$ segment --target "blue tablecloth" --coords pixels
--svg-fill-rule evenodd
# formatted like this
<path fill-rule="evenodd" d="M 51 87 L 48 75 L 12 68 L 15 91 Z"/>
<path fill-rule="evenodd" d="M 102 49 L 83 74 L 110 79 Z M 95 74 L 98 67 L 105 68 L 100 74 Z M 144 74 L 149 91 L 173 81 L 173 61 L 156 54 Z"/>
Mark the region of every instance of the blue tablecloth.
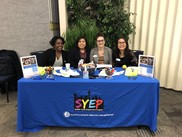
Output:
<path fill-rule="evenodd" d="M 157 129 L 157 118 L 159 102 L 159 81 L 154 78 L 150 78 L 139 76 L 134 80 L 130 79 L 122 74 L 121 76 L 115 76 L 110 80 L 103 78 L 94 79 L 72 78 L 67 78 L 55 76 L 55 80 L 46 80 L 48 79 L 41 80 L 25 79 L 23 78 L 18 81 L 18 98 L 17 131 L 24 132 L 32 132 L 41 130 L 41 129 L 46 126 L 80 127 L 102 128 L 123 127 L 127 127 L 131 126 L 144 125 L 148 126 L 154 133 Z"/>

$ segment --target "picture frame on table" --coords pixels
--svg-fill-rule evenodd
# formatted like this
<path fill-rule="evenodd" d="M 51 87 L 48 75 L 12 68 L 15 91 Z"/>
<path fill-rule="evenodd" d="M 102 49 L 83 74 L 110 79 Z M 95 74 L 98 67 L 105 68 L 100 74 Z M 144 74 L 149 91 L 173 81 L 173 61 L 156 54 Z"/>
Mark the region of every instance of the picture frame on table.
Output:
<path fill-rule="evenodd" d="M 22 68 L 23 76 L 24 78 L 28 78 L 39 75 L 38 68 L 37 59 L 35 55 L 30 55 L 32 56 L 26 56 L 20 57 L 21 66 Z"/>
<path fill-rule="evenodd" d="M 146 55 L 139 55 L 138 70 L 138 74 L 144 76 L 152 78 L 154 77 L 155 62 L 155 58 L 154 56 Z"/>

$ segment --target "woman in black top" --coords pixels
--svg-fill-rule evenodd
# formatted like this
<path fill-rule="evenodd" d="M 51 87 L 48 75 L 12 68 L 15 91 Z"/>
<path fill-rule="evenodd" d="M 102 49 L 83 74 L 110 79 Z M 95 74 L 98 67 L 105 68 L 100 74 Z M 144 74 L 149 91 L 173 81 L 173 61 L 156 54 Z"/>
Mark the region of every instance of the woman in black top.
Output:
<path fill-rule="evenodd" d="M 51 48 L 45 51 L 44 54 L 44 66 L 65 66 L 65 64 L 67 61 L 67 55 L 68 55 L 67 51 L 64 51 L 63 48 L 65 41 L 63 37 L 58 36 L 54 36 L 50 41 L 50 43 L 49 41 L 50 45 L 54 48 Z"/>
<path fill-rule="evenodd" d="M 122 67 L 123 65 L 130 66 L 137 66 L 137 59 L 134 54 L 129 48 L 128 42 L 125 37 L 121 36 L 123 37 L 121 37 L 117 40 L 117 44 L 116 49 L 113 53 L 113 65 L 116 67 Z"/>
<path fill-rule="evenodd" d="M 78 63 L 80 59 L 82 59 L 85 61 L 82 63 L 89 63 L 90 61 L 89 57 L 90 55 L 90 50 L 88 48 L 87 42 L 86 38 L 82 36 L 83 37 L 80 37 L 77 39 L 75 47 L 69 52 L 68 58 L 68 62 L 69 62 L 71 67 L 77 68 L 78 67 Z"/>

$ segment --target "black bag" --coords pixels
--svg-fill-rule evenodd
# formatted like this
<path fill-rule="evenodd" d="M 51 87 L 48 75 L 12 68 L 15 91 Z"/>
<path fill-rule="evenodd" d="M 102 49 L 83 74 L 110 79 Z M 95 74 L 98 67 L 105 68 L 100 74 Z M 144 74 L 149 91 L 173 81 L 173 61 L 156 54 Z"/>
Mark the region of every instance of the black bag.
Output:
<path fill-rule="evenodd" d="M 4 56 L 6 57 L 0 57 L 0 75 L 2 76 L 10 74 L 13 74 L 14 72 L 14 70 L 12 64 L 12 59 L 8 56 Z"/>

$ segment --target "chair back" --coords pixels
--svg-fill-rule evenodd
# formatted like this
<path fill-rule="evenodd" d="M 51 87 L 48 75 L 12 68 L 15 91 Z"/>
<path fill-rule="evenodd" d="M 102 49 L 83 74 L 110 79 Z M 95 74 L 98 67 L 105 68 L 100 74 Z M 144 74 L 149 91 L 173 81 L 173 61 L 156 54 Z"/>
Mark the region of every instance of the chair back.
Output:
<path fill-rule="evenodd" d="M 138 62 L 139 58 L 139 55 L 143 55 L 144 53 L 144 51 L 138 50 L 132 50 L 137 59 Z"/>
<path fill-rule="evenodd" d="M 37 51 L 35 52 L 31 52 L 30 55 L 36 55 L 38 66 L 43 66 L 44 65 L 44 61 L 43 52 L 45 51 Z"/>
<path fill-rule="evenodd" d="M 12 65 L 12 61 L 10 57 L 8 56 L 3 56 L 5 57 L 0 57 L 0 76 L 4 76 L 7 75 L 15 73 L 14 72 L 13 66 Z"/>

